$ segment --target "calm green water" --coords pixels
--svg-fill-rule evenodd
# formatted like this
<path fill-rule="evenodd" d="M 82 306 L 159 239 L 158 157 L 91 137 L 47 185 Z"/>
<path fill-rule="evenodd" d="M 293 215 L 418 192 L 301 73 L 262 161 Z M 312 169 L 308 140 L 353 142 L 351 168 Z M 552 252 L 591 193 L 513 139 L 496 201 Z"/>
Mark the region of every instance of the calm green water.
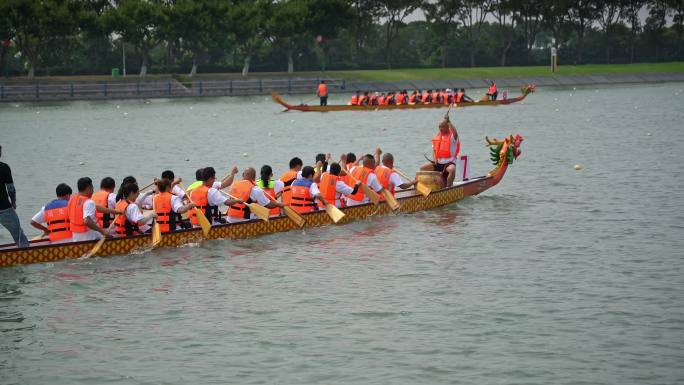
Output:
<path fill-rule="evenodd" d="M 682 177 L 684 84 L 541 90 L 519 105 L 495 108 L 471 108 L 451 112 L 476 176 L 490 170 L 484 137 L 520 133 L 525 137 L 522 156 L 511 168 L 501 184 L 483 194 L 443 209 L 238 241 L 223 240 L 135 255 L 0 269 L 0 384 L 669 384 L 684 383 L 684 183 Z M 441 111 L 400 111 L 365 113 L 284 114 L 266 97 L 237 99 L 167 100 L 0 105 L 0 138 L 4 161 L 12 165 L 19 196 L 19 211 L 26 230 L 30 216 L 52 197 L 57 182 L 75 184 L 76 178 L 132 175 L 145 182 L 169 167 L 189 181 L 197 167 L 212 165 L 222 174 L 231 167 L 270 165 L 282 172 L 295 154 L 311 162 L 316 152 L 371 151 L 377 145 L 395 154 L 398 166 L 413 171 L 422 163 Z M 0 243 L 8 243 L 8 234 L 0 228 Z"/>

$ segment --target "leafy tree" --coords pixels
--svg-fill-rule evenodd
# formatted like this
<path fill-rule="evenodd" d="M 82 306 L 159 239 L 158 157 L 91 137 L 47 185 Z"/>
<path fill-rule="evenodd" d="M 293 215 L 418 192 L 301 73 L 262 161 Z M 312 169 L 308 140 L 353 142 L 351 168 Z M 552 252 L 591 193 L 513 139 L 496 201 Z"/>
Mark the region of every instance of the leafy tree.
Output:
<path fill-rule="evenodd" d="M 684 30 L 684 1 L 680 0 L 667 0 L 667 3 L 672 15 L 672 19 L 673 27 L 677 34 L 677 39 L 678 43 L 677 50 L 677 56 L 680 60 L 684 58 L 683 40 Z"/>
<path fill-rule="evenodd" d="M 519 8 L 516 5 L 512 0 L 492 0 L 490 4 L 490 12 L 496 20 L 498 25 L 498 29 L 501 41 L 501 46 L 500 65 L 505 67 L 506 63 L 507 54 L 512 44 L 514 36 L 516 21 L 519 20 L 518 13 Z"/>
<path fill-rule="evenodd" d="M 625 13 L 623 7 L 625 0 L 602 0 L 597 1 L 598 7 L 598 21 L 603 31 L 605 39 L 605 59 L 607 64 L 610 64 L 612 43 L 611 38 L 613 30 L 616 24 L 619 23 Z"/>
<path fill-rule="evenodd" d="M 422 3 L 418 0 L 378 0 L 379 8 L 379 16 L 383 18 L 385 22 L 384 28 L 385 30 L 385 62 L 388 69 L 392 68 L 391 60 L 392 58 L 392 43 L 400 28 L 404 23 L 405 18 L 412 14 Z"/>
<path fill-rule="evenodd" d="M 635 44 L 637 37 L 641 29 L 641 20 L 639 12 L 642 9 L 646 2 L 645 0 L 625 0 L 623 3 L 623 15 L 625 19 L 629 22 L 630 26 L 631 35 L 630 36 L 630 57 L 629 62 L 632 63 L 634 62 L 635 52 Z"/>
<path fill-rule="evenodd" d="M 489 1 L 485 0 L 464 0 L 459 10 L 459 20 L 463 27 L 460 31 L 460 36 L 466 44 L 469 54 L 470 67 L 475 67 L 476 62 L 475 58 L 481 36 L 481 30 L 486 17 L 490 11 Z"/>
<path fill-rule="evenodd" d="M 594 0 L 574 0 L 569 8 L 569 21 L 575 32 L 577 38 L 577 42 L 575 62 L 577 64 L 581 64 L 585 37 L 587 30 L 591 29 L 592 24 L 599 18 L 599 11 L 598 2 Z"/>
<path fill-rule="evenodd" d="M 663 0 L 653 0 L 648 3 L 649 15 L 647 18 L 644 29 L 654 48 L 654 54 L 656 62 L 660 61 L 661 49 L 661 41 L 666 24 L 667 8 L 667 3 Z"/>
<path fill-rule="evenodd" d="M 461 4 L 461 0 L 439 0 L 437 1 L 423 1 L 422 8 L 426 19 L 430 24 L 440 44 L 439 50 L 441 51 L 441 67 L 445 68 L 447 64 L 448 46 L 451 39 L 458 24 L 456 17 Z"/>
<path fill-rule="evenodd" d="M 536 38 L 542 27 L 543 22 L 542 17 L 543 0 L 512 0 L 512 5 L 517 11 L 518 19 L 518 26 L 522 25 L 522 34 L 524 38 L 525 46 L 525 63 L 529 65 L 531 53 L 535 43 Z"/>

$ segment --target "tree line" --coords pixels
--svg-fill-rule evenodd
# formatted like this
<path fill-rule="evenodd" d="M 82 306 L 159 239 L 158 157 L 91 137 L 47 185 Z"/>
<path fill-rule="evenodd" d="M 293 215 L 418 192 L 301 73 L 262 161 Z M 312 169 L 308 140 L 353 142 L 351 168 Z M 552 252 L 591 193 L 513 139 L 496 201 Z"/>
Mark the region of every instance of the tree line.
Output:
<path fill-rule="evenodd" d="M 0 5 L 0 74 L 9 75 L 27 74 L 30 79 L 36 74 L 102 74 L 114 67 L 121 67 L 124 54 L 126 67 L 144 76 L 149 72 L 181 73 L 241 71 L 245 76 L 252 70 L 289 72 L 334 69 L 376 69 L 381 68 L 531 65 L 548 64 L 549 48 L 556 47 L 561 64 L 654 62 L 684 60 L 684 0 L 302 0 L 1 0 Z"/>

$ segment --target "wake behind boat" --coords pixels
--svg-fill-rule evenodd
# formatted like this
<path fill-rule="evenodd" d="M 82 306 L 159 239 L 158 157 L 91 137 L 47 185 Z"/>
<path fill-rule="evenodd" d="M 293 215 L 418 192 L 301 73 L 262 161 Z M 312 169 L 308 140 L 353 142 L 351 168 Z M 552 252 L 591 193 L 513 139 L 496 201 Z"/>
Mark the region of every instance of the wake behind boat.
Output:
<path fill-rule="evenodd" d="M 413 189 L 398 192 L 396 197 L 400 205 L 398 211 L 393 211 L 388 202 L 383 201 L 377 205 L 370 203 L 340 209 L 345 216 L 337 223 L 343 224 L 377 215 L 386 215 L 394 212 L 409 213 L 426 210 L 451 204 L 459 201 L 466 197 L 477 195 L 498 184 L 505 174 L 508 167 L 520 153 L 519 146 L 523 138 L 510 136 L 500 141 L 486 139 L 491 149 L 492 160 L 497 166 L 486 175 L 455 183 L 450 187 L 436 189 L 424 196 Z M 246 238 L 309 227 L 316 227 L 335 224 L 325 209 L 303 214 L 304 222 L 301 227 L 289 218 L 283 215 L 264 221 L 256 219 L 238 223 L 216 224 L 204 235 L 201 228 L 171 231 L 163 234 L 156 245 L 152 246 L 153 234 L 145 234 L 107 239 L 97 251 L 96 256 L 121 255 L 139 251 L 149 250 L 155 247 L 175 247 L 204 240 L 227 238 L 232 239 Z M 37 263 L 52 262 L 78 258 L 92 250 L 97 241 L 87 241 L 62 244 L 50 244 L 46 241 L 33 241 L 28 248 L 17 248 L 14 244 L 0 245 L 0 267 Z"/>
<path fill-rule="evenodd" d="M 288 103 L 276 92 L 272 92 L 272 99 L 277 103 L 283 106 L 286 112 L 292 110 L 306 112 L 352 111 L 397 110 L 435 108 L 447 108 L 452 104 L 456 107 L 483 106 L 490 106 L 507 105 L 519 102 L 525 99 L 527 95 L 535 91 L 535 85 L 528 85 L 521 88 L 521 95 L 513 98 L 492 100 L 486 100 L 486 95 L 482 100 L 469 102 L 443 103 L 425 103 L 391 104 L 365 105 L 331 105 L 315 106 L 303 104 L 299 105 L 293 105 Z"/>

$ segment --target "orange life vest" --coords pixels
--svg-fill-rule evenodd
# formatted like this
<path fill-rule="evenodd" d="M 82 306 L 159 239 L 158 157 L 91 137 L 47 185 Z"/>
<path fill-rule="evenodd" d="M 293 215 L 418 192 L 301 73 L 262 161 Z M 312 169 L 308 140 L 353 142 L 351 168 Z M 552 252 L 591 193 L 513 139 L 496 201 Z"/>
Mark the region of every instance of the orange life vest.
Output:
<path fill-rule="evenodd" d="M 316 207 L 316 204 L 310 192 L 310 188 L 312 181 L 304 179 L 298 179 L 293 183 L 292 188 L 292 199 L 291 206 L 296 212 L 301 213 L 306 213 L 314 211 Z"/>
<path fill-rule="evenodd" d="M 367 105 L 369 100 L 368 101 L 368 96 L 364 95 L 363 95 L 359 97 L 359 100 L 358 105 Z"/>
<path fill-rule="evenodd" d="M 330 174 L 329 172 L 326 172 L 321 175 L 321 179 L 318 186 L 322 197 L 330 204 L 335 205 L 337 197 L 337 191 L 336 189 L 337 181 L 342 180 L 342 178 L 338 176 Z M 324 208 L 325 206 L 322 201 L 319 201 L 319 207 Z"/>
<path fill-rule="evenodd" d="M 96 205 L 101 206 L 107 208 L 108 206 L 108 198 L 110 193 L 104 190 L 100 190 L 92 195 L 92 199 Z M 111 215 L 102 213 L 96 210 L 96 215 L 97 221 L 99 226 L 104 228 L 108 227 L 111 220 Z"/>
<path fill-rule="evenodd" d="M 438 158 L 447 158 L 456 157 L 460 151 L 460 141 L 457 141 L 456 148 L 456 153 L 454 154 L 451 153 L 451 141 L 453 138 L 453 134 L 450 129 L 448 135 L 443 135 L 440 130 L 433 138 L 432 141 L 434 159 L 436 162 Z"/>
<path fill-rule="evenodd" d="M 70 225 L 70 229 L 72 233 L 84 233 L 88 231 L 88 227 L 85 225 L 83 215 L 83 210 L 85 202 L 91 198 L 89 198 L 79 193 L 71 197 L 68 204 L 68 210 Z"/>
<path fill-rule="evenodd" d="M 373 170 L 362 166 L 358 166 L 354 168 L 351 174 L 355 179 L 365 184 L 369 176 L 373 171 Z M 360 187 L 355 194 L 349 196 L 348 198 L 358 202 L 363 201 L 365 195 Z M 354 180 L 351 177 L 350 180 Z"/>
<path fill-rule="evenodd" d="M 283 205 L 288 206 L 290 205 L 292 195 L 291 192 L 291 183 L 295 180 L 297 176 L 297 172 L 290 170 L 285 173 L 280 179 L 284 184 L 283 189 L 281 193 L 281 201 Z"/>
<path fill-rule="evenodd" d="M 397 104 L 405 104 L 406 100 L 406 95 L 402 93 L 398 95 L 397 94 L 396 103 Z"/>
<path fill-rule="evenodd" d="M 352 95 L 350 102 L 350 105 L 358 105 L 359 103 L 359 96 L 357 95 Z"/>
<path fill-rule="evenodd" d="M 421 100 L 422 103 L 429 103 L 428 96 L 430 95 L 426 92 L 425 91 L 422 95 Z"/>
<path fill-rule="evenodd" d="M 242 179 L 242 180 L 234 182 L 231 188 L 230 194 L 234 197 L 242 200 L 247 203 L 251 203 L 250 195 L 251 191 L 255 186 L 251 181 Z M 251 213 L 248 207 L 242 203 L 235 203 L 237 204 L 231 205 L 227 213 L 228 216 L 236 218 L 249 219 Z"/>
<path fill-rule="evenodd" d="M 411 104 L 415 104 L 415 103 L 420 101 L 419 97 L 421 97 L 417 94 L 412 94 L 409 99 L 409 101 Z"/>
<path fill-rule="evenodd" d="M 265 185 L 261 179 L 256 180 L 256 185 L 262 189 L 266 197 L 274 201 L 277 201 L 275 192 L 274 188 L 274 184 L 275 184 L 273 180 L 269 180 L 268 186 Z M 277 207 L 270 209 L 269 216 L 280 216 L 280 209 Z"/>
<path fill-rule="evenodd" d="M 176 216 L 172 206 L 172 200 L 173 194 L 167 192 L 163 192 L 156 195 L 153 199 L 153 203 L 157 216 L 156 221 L 159 225 L 161 232 L 166 233 L 175 229 L 176 225 Z"/>
<path fill-rule="evenodd" d="M 490 94 L 494 94 L 497 90 L 497 88 L 495 84 L 493 84 L 489 86 L 488 93 Z"/>
<path fill-rule="evenodd" d="M 45 207 L 45 212 L 44 210 L 46 224 L 49 231 L 49 238 L 51 242 L 55 242 L 73 237 L 70 229 L 70 225 L 68 205 L 68 201 L 59 199 L 49 202 Z"/>
<path fill-rule="evenodd" d="M 379 182 L 383 187 L 389 191 L 394 195 L 396 186 L 394 186 L 390 189 L 389 183 L 391 175 L 393 172 L 393 170 L 383 165 L 378 165 L 374 171 Z M 380 196 L 383 198 L 385 197 Z"/>
<path fill-rule="evenodd" d="M 320 97 L 326 97 L 328 94 L 327 85 L 325 84 L 319 84 L 318 89 L 318 93 Z"/>
<path fill-rule="evenodd" d="M 205 215 L 211 224 L 211 216 L 207 215 L 208 211 L 208 198 L 207 196 L 209 188 L 205 185 L 201 185 L 191 191 L 190 195 L 193 203 L 195 204 L 195 208 L 191 210 L 189 215 L 192 225 L 199 225 L 199 221 L 197 218 L 198 213 L 201 213 Z"/>
<path fill-rule="evenodd" d="M 464 92 L 458 92 L 456 95 L 456 97 L 455 102 L 458 103 L 462 102 L 462 100 L 465 94 Z"/>
<path fill-rule="evenodd" d="M 124 213 L 116 216 L 115 223 L 115 230 L 118 235 L 123 236 L 128 236 L 140 234 L 137 224 L 131 223 L 128 219 L 125 214 L 126 210 L 130 203 L 127 199 L 123 199 L 116 203 L 116 210 Z"/>

